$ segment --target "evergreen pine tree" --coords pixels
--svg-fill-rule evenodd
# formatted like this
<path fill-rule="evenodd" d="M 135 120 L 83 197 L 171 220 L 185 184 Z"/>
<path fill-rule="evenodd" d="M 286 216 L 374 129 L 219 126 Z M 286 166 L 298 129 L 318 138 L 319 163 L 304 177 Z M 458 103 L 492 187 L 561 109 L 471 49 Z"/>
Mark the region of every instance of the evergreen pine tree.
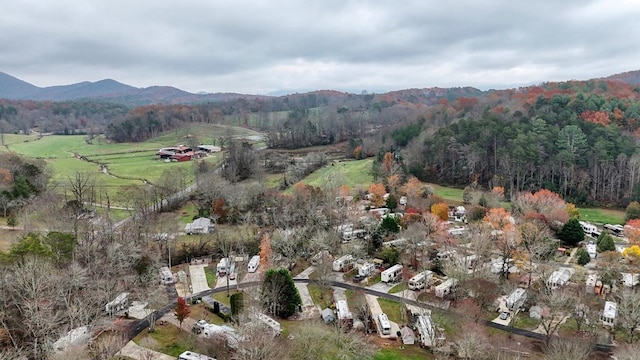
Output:
<path fill-rule="evenodd" d="M 583 241 L 585 236 L 584 231 L 581 226 L 578 219 L 572 218 L 564 224 L 564 225 L 558 233 L 558 238 L 563 241 L 570 246 L 574 246 L 581 241 Z"/>

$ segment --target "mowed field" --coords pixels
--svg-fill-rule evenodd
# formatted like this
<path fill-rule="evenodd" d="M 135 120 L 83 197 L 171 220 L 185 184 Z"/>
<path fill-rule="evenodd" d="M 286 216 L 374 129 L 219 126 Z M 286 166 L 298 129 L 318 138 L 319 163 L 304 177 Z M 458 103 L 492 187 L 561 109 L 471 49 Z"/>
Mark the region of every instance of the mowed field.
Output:
<path fill-rule="evenodd" d="M 228 137 L 249 137 L 254 140 L 261 137 L 261 134 L 251 130 L 232 126 L 220 126 L 208 124 L 195 124 L 178 130 L 165 133 L 153 139 L 139 143 L 112 143 L 101 137 L 94 139 L 91 144 L 87 143 L 85 135 L 48 135 L 39 139 L 32 135 L 7 135 L 4 149 L 32 158 L 37 158 L 46 161 L 52 174 L 50 185 L 62 189 L 69 183 L 69 178 L 80 172 L 94 174 L 96 182 L 102 196 L 109 195 L 112 204 L 117 205 L 119 191 L 123 186 L 148 182 L 155 182 L 167 169 L 174 175 L 185 177 L 188 184 L 194 180 L 194 162 L 166 162 L 159 160 L 157 154 L 158 148 L 190 143 L 219 144 L 222 139 Z M 208 155 L 205 161 L 217 164 L 222 162 L 222 153 Z M 99 164 L 106 164 L 109 174 L 103 173 Z M 79 158 L 84 156 L 88 161 Z"/>

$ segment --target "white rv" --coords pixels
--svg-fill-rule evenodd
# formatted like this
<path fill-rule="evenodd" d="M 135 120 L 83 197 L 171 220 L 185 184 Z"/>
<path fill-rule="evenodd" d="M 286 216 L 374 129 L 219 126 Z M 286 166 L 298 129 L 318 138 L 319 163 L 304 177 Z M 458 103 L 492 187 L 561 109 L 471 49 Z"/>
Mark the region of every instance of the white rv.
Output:
<path fill-rule="evenodd" d="M 435 294 L 436 296 L 441 298 L 450 293 L 452 288 L 457 285 L 457 279 L 449 279 L 435 287 Z"/>
<path fill-rule="evenodd" d="M 397 264 L 385 270 L 381 273 L 381 281 L 385 283 L 397 282 L 401 278 L 403 270 L 403 266 L 399 264 Z"/>
<path fill-rule="evenodd" d="M 230 258 L 222 258 L 218 264 L 217 263 L 216 269 L 218 277 L 222 277 L 226 275 L 227 271 L 231 271 L 231 263 L 229 259 Z"/>
<path fill-rule="evenodd" d="M 549 277 L 547 281 L 547 287 L 552 290 L 565 285 L 568 281 L 574 272 L 573 268 L 560 268 L 552 273 Z"/>
<path fill-rule="evenodd" d="M 597 237 L 600 235 L 600 232 L 596 226 L 587 222 L 582 221 L 578 221 L 581 226 L 585 234 Z"/>
<path fill-rule="evenodd" d="M 344 231 L 342 234 L 342 243 L 346 243 L 359 238 L 364 238 L 366 234 L 366 230 L 362 229 L 358 229 L 356 230 Z"/>
<path fill-rule="evenodd" d="M 260 263 L 260 256 L 258 255 L 254 255 L 250 260 L 248 264 L 248 272 L 252 273 L 257 271 L 258 268 Z"/>
<path fill-rule="evenodd" d="M 612 327 L 615 325 L 617 316 L 617 303 L 610 301 L 606 301 L 605 304 L 604 309 L 602 313 L 601 318 L 603 325 L 604 326 L 608 327 Z"/>
<path fill-rule="evenodd" d="M 127 292 L 123 292 L 118 295 L 115 299 L 105 305 L 105 311 L 108 315 L 112 315 L 129 308 L 129 303 L 128 299 L 129 293 Z"/>
<path fill-rule="evenodd" d="M 353 266 L 354 264 L 354 260 L 352 255 L 345 255 L 335 260 L 334 261 L 332 267 L 333 271 L 338 271 L 342 272 L 350 270 Z"/>
<path fill-rule="evenodd" d="M 257 319 L 262 323 L 268 327 L 272 329 L 273 333 L 274 336 L 278 336 L 282 333 L 281 325 L 280 323 L 266 315 L 262 314 L 258 314 Z"/>
<path fill-rule="evenodd" d="M 420 273 L 413 277 L 409 280 L 408 285 L 409 289 L 414 290 L 419 290 L 424 288 L 430 284 L 433 277 L 433 272 L 429 270 Z"/>
<path fill-rule="evenodd" d="M 365 263 L 361 265 L 358 270 L 358 276 L 363 277 L 365 277 L 371 275 L 375 269 L 375 264 L 371 263 Z"/>
<path fill-rule="evenodd" d="M 204 355 L 190 351 L 185 351 L 179 355 L 178 360 L 215 360 L 214 358 Z"/>
<path fill-rule="evenodd" d="M 525 289 L 519 288 L 517 288 L 510 294 L 506 300 L 506 305 L 509 310 L 514 311 L 518 309 L 523 306 L 526 299 L 526 293 Z"/>
<path fill-rule="evenodd" d="M 160 279 L 162 284 L 170 284 L 174 283 L 174 278 L 172 273 L 169 267 L 162 267 L 160 271 Z"/>
<path fill-rule="evenodd" d="M 353 318 L 352 314 L 349 309 L 346 300 L 338 300 L 336 303 L 336 308 L 339 322 L 341 327 L 345 328 L 350 328 L 353 324 Z"/>
<path fill-rule="evenodd" d="M 380 330 L 383 335 L 390 335 L 391 333 L 391 324 L 386 314 L 385 313 L 381 313 L 378 318 L 380 327 Z"/>
<path fill-rule="evenodd" d="M 421 347 L 431 347 L 436 345 L 437 337 L 437 333 L 430 316 L 427 314 L 422 314 L 416 317 L 415 328 L 419 335 L 419 342 Z"/>

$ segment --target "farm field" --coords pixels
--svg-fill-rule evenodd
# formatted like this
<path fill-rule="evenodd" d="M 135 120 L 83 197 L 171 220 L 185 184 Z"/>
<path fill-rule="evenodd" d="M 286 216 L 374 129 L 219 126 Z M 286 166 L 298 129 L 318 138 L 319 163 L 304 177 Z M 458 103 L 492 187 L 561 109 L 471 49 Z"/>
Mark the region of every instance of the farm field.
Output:
<path fill-rule="evenodd" d="M 331 163 L 316 171 L 303 179 L 302 182 L 306 184 L 318 187 L 323 187 L 329 184 L 335 184 L 335 188 L 346 184 L 350 189 L 360 187 L 366 190 L 373 181 L 373 177 L 370 173 L 371 165 L 374 161 L 371 159 L 337 162 Z"/>
<path fill-rule="evenodd" d="M 87 144 L 85 135 L 54 135 L 44 136 L 39 139 L 33 135 L 5 135 L 6 149 L 27 157 L 43 159 L 49 166 L 52 173 L 51 186 L 58 187 L 63 191 L 71 176 L 78 172 L 94 174 L 99 191 L 98 197 L 109 198 L 112 204 L 116 205 L 120 202 L 118 198 L 119 191 L 123 186 L 135 184 L 140 186 L 146 182 L 155 182 L 167 169 L 177 176 L 184 176 L 186 184 L 193 182 L 194 173 L 193 168 L 195 162 L 161 162 L 156 155 L 160 147 L 189 143 L 219 143 L 228 136 L 239 137 L 250 137 L 250 141 L 259 142 L 262 135 L 252 130 L 229 126 L 221 126 L 205 124 L 195 124 L 190 126 L 163 134 L 153 139 L 139 143 L 111 143 L 101 137 L 95 138 L 91 144 Z M 222 160 L 222 153 L 209 155 L 204 161 L 219 164 Z M 106 164 L 109 174 L 104 174 L 98 164 Z M 80 156 L 85 157 L 88 161 L 82 160 Z"/>

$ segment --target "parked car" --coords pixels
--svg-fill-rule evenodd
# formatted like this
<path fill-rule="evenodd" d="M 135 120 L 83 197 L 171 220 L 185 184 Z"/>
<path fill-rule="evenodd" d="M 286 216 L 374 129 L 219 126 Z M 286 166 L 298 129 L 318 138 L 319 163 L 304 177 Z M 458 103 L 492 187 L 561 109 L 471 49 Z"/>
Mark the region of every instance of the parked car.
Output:
<path fill-rule="evenodd" d="M 502 320 L 506 320 L 510 317 L 510 313 L 508 312 L 502 312 L 499 317 Z"/>
<path fill-rule="evenodd" d="M 236 278 L 236 273 L 233 273 L 229 274 L 229 280 L 235 280 Z"/>

